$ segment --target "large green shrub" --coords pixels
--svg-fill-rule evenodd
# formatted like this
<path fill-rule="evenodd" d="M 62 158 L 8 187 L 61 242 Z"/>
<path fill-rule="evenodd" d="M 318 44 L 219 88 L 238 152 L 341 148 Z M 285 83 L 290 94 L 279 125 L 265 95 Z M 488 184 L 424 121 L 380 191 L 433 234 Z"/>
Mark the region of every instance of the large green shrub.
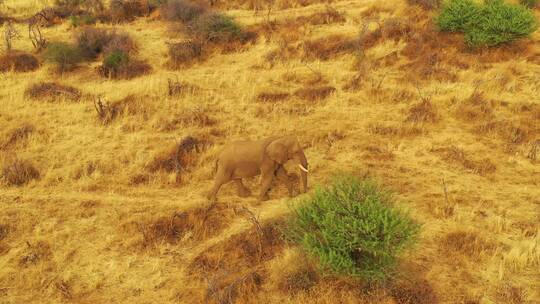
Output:
<path fill-rule="evenodd" d="M 300 202 L 299 206 L 293 207 L 294 213 L 285 232 L 289 239 L 299 244 L 311 255 L 317 258 L 323 271 L 328 271 L 333 274 L 350 276 L 370 281 L 382 281 L 389 277 L 395 268 L 399 254 L 413 244 L 419 231 L 419 225 L 415 223 L 404 213 L 391 206 L 392 196 L 371 180 L 362 180 L 349 176 L 342 176 L 336 178 L 330 186 L 325 188 L 319 187 L 312 196 Z"/>
<path fill-rule="evenodd" d="M 245 34 L 241 27 L 230 17 L 220 14 L 210 13 L 201 15 L 191 24 L 191 29 L 194 33 L 197 36 L 203 40 L 211 42 L 230 42 L 234 40 L 240 40 L 244 38 Z"/>
<path fill-rule="evenodd" d="M 436 18 L 436 22 L 440 30 L 444 31 L 459 32 L 465 33 L 465 40 L 468 46 L 474 48 L 495 46 L 528 36 L 537 29 L 537 22 L 534 13 L 530 10 L 520 5 L 506 3 L 502 0 L 488 0 L 481 5 L 471 0 L 449 0 L 443 6 L 439 14 Z"/>
<path fill-rule="evenodd" d="M 70 69 L 74 67 L 81 62 L 82 58 L 81 52 L 78 48 L 66 43 L 62 42 L 51 42 L 47 47 L 45 51 L 44 58 L 48 61 L 56 65 L 59 71 L 63 72 Z"/>

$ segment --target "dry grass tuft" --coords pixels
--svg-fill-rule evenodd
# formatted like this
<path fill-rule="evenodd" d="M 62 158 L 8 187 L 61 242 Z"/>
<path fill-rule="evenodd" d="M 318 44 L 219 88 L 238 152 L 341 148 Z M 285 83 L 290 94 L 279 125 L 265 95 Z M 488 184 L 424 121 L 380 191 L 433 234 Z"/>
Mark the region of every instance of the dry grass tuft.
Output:
<path fill-rule="evenodd" d="M 477 127 L 477 131 L 481 134 L 495 134 L 507 144 L 514 145 L 524 144 L 533 141 L 540 133 L 540 128 L 533 120 L 527 119 L 514 121 L 510 120 L 496 120 L 481 124 Z"/>
<path fill-rule="evenodd" d="M 81 92 L 77 89 L 73 87 L 69 86 L 62 85 L 55 82 L 42 82 L 31 85 L 25 91 L 25 96 L 34 99 L 39 100 L 52 101 L 61 100 L 78 101 L 81 96 Z"/>
<path fill-rule="evenodd" d="M 301 45 L 302 55 L 302 59 L 307 60 L 328 60 L 352 52 L 358 48 L 357 40 L 343 35 L 330 35 L 322 38 L 304 41 Z"/>
<path fill-rule="evenodd" d="M 137 224 L 139 232 L 142 234 L 142 248 L 150 248 L 164 242 L 170 244 L 174 244 L 182 240 L 190 239 L 196 241 L 200 241 L 215 236 L 229 225 L 229 220 L 233 215 L 233 211 L 224 205 L 218 204 L 214 204 L 210 206 L 199 208 L 183 212 L 176 212 L 171 216 L 161 217 L 143 224 Z"/>
<path fill-rule="evenodd" d="M 263 262 L 272 259 L 283 246 L 279 226 L 282 223 L 276 222 L 272 222 L 260 225 L 260 230 L 256 224 L 244 232 L 234 235 L 209 248 L 200 254 L 193 262 L 190 267 L 192 273 L 214 273 L 218 271 L 237 272 L 246 269 L 250 269 Z"/>
<path fill-rule="evenodd" d="M 496 244 L 492 242 L 487 240 L 483 236 L 471 231 L 467 231 L 460 230 L 448 233 L 444 238 L 441 243 L 442 248 L 455 253 L 460 253 L 470 258 L 479 258 L 484 254 L 493 252 L 497 248 Z"/>
<path fill-rule="evenodd" d="M 36 264 L 41 261 L 49 259 L 52 255 L 52 251 L 49 244 L 45 241 L 41 240 L 33 244 L 27 241 L 26 244 L 27 245 L 25 249 L 22 253 L 19 259 L 19 266 L 24 267 L 29 267 Z"/>
<path fill-rule="evenodd" d="M 191 40 L 178 43 L 169 44 L 168 55 L 169 56 L 168 65 L 171 68 L 175 69 L 186 68 L 197 62 L 204 60 L 203 44 L 197 41 Z"/>
<path fill-rule="evenodd" d="M 457 109 L 455 115 L 459 118 L 466 121 L 476 122 L 480 120 L 491 120 L 493 117 L 493 109 L 495 105 L 495 102 L 486 100 L 483 94 L 478 92 L 474 92 L 471 96 L 460 104 Z"/>
<path fill-rule="evenodd" d="M 35 130 L 34 126 L 28 123 L 25 123 L 20 126 L 16 128 L 10 130 L 3 134 L 3 140 L 0 140 L 0 150 L 5 150 L 11 148 L 15 146 L 19 143 L 27 139 Z"/>
<path fill-rule="evenodd" d="M 201 128 L 206 127 L 215 126 L 218 122 L 215 117 L 210 115 L 208 110 L 201 108 L 195 108 L 191 109 L 187 109 L 178 114 L 174 115 L 174 117 L 163 122 L 157 128 L 162 131 L 174 131 L 178 129 L 183 127 L 196 126 Z"/>
<path fill-rule="evenodd" d="M 308 258 L 298 250 L 292 249 L 286 249 L 283 254 L 277 257 L 270 262 L 269 269 L 269 278 L 272 284 L 280 291 L 287 294 L 295 294 L 299 292 L 306 291 L 310 289 L 317 284 L 320 279 L 315 267 Z"/>
<path fill-rule="evenodd" d="M 19 52 L 10 52 L 1 56 L 0 57 L 0 72 L 14 71 L 17 72 L 25 72 L 34 71 L 38 69 L 40 65 L 38 59 L 34 56 L 30 54 Z"/>
<path fill-rule="evenodd" d="M 410 5 L 415 5 L 427 10 L 431 10 L 440 7 L 442 1 L 440 0 L 407 0 L 407 3 Z"/>
<path fill-rule="evenodd" d="M 293 22 L 299 24 L 304 24 L 308 23 L 314 25 L 327 25 L 339 23 L 342 24 L 346 22 L 346 19 L 343 13 L 339 11 L 333 7 L 329 5 L 327 5 L 324 11 L 317 12 L 312 14 L 308 16 L 302 16 L 297 18 L 293 21 L 288 22 Z"/>
<path fill-rule="evenodd" d="M 431 285 L 427 280 L 423 279 L 416 279 L 414 280 L 400 280 L 393 284 L 390 289 L 390 293 L 393 298 L 397 304 L 435 304 L 439 302 L 436 294 Z"/>
<path fill-rule="evenodd" d="M 456 163 L 475 174 L 483 175 L 495 173 L 497 169 L 496 165 L 488 158 L 484 158 L 480 160 L 474 160 L 469 158 L 463 150 L 455 146 L 450 146 L 431 150 L 441 156 L 443 160 L 451 164 Z"/>
<path fill-rule="evenodd" d="M 194 94 L 200 90 L 200 87 L 197 86 L 186 82 L 182 82 L 177 80 L 168 79 L 168 96 L 183 96 L 187 94 Z"/>
<path fill-rule="evenodd" d="M 323 100 L 329 97 L 330 95 L 336 91 L 336 88 L 335 88 L 331 86 L 312 86 L 314 87 L 309 87 L 301 88 L 295 91 L 294 95 L 299 98 L 302 99 L 312 101 L 316 101 Z"/>
<path fill-rule="evenodd" d="M 291 94 L 287 92 L 281 92 L 278 91 L 274 92 L 262 92 L 258 94 L 257 93 L 256 100 L 262 102 L 267 102 L 271 103 L 276 102 L 283 101 L 289 98 L 290 98 Z"/>
<path fill-rule="evenodd" d="M 22 186 L 28 183 L 33 180 L 36 180 L 40 178 L 40 173 L 38 169 L 34 166 L 32 162 L 22 159 L 16 157 L 14 158 L 9 158 L 4 160 L 1 177 L 6 184 L 10 186 Z"/>
<path fill-rule="evenodd" d="M 215 275 L 209 280 L 204 301 L 206 303 L 214 303 L 218 304 L 233 303 L 249 303 L 255 300 L 256 294 L 261 288 L 263 281 L 263 276 L 255 271 L 251 271 L 246 274 L 238 275 L 233 274 Z"/>
<path fill-rule="evenodd" d="M 407 117 L 405 120 L 406 122 L 421 123 L 435 123 L 439 121 L 439 116 L 437 110 L 433 104 L 429 100 L 425 100 L 409 108 Z"/>
<path fill-rule="evenodd" d="M 104 65 L 97 68 L 98 73 L 102 76 L 107 78 L 118 79 L 125 79 L 129 80 L 140 76 L 149 74 L 152 70 L 152 66 L 145 61 L 130 59 L 126 64 L 122 64 L 115 68 L 109 68 Z"/>
<path fill-rule="evenodd" d="M 367 130 L 369 134 L 384 136 L 397 137 L 412 137 L 421 135 L 425 131 L 413 124 L 407 124 L 391 125 L 379 123 L 373 123 L 367 126 Z"/>
<path fill-rule="evenodd" d="M 497 290 L 496 295 L 497 300 L 501 303 L 516 304 L 528 303 L 527 300 L 527 292 L 521 288 L 517 286 L 515 286 L 508 282 L 504 282 Z"/>
<path fill-rule="evenodd" d="M 141 97 L 131 94 L 110 104 L 104 103 L 99 99 L 94 101 L 94 105 L 101 123 L 106 124 L 112 123 L 115 120 L 123 115 L 139 115 L 148 116 L 151 109 L 145 101 L 149 97 Z"/>

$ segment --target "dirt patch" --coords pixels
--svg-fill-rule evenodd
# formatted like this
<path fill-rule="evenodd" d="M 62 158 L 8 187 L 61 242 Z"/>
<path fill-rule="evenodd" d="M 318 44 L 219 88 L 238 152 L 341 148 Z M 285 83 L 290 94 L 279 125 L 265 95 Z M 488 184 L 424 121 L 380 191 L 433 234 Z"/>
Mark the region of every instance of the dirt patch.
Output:
<path fill-rule="evenodd" d="M 81 92 L 77 89 L 73 87 L 69 86 L 62 85 L 54 82 L 40 82 L 32 85 L 25 90 L 25 96 L 37 100 L 55 101 L 60 100 L 78 101 L 81 97 Z"/>
<path fill-rule="evenodd" d="M 12 70 L 16 72 L 26 72 L 33 71 L 38 69 L 40 65 L 38 59 L 34 56 L 30 54 L 19 52 L 11 52 L 4 55 L 0 56 L 0 72 L 6 72 Z"/>

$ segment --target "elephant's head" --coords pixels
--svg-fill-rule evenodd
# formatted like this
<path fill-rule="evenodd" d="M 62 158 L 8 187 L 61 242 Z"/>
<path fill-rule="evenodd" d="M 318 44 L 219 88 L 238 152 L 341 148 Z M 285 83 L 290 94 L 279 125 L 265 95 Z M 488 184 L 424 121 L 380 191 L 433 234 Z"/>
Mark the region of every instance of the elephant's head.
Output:
<path fill-rule="evenodd" d="M 307 160 L 303 151 L 296 137 L 292 136 L 283 136 L 285 137 L 280 137 L 272 141 L 266 148 L 266 152 L 270 159 L 282 165 L 286 163 L 287 161 L 292 160 L 295 162 L 300 170 L 303 186 L 303 193 L 307 192 L 307 181 L 308 165 Z"/>

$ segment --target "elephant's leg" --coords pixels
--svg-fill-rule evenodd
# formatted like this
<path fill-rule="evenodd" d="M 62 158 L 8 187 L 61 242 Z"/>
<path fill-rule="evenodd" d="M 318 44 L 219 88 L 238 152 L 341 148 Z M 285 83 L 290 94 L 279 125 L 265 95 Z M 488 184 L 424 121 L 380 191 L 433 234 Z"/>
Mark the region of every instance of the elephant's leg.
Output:
<path fill-rule="evenodd" d="M 222 169 L 218 168 L 218 171 L 215 178 L 214 185 L 210 191 L 209 192 L 207 196 L 210 202 L 215 203 L 217 200 L 217 194 L 223 184 L 227 183 L 230 179 L 228 175 Z"/>
<path fill-rule="evenodd" d="M 283 182 L 286 186 L 290 197 L 293 197 L 294 193 L 293 192 L 293 186 L 289 176 L 283 166 L 279 166 L 279 167 L 276 172 L 276 174 L 277 178 Z"/>
<path fill-rule="evenodd" d="M 251 193 L 249 189 L 242 183 L 242 179 L 236 179 L 234 180 L 237 186 L 238 191 L 238 195 L 241 197 L 247 197 L 251 195 Z"/>
<path fill-rule="evenodd" d="M 261 169 L 261 188 L 259 198 L 260 201 L 265 201 L 269 199 L 268 194 L 268 190 L 269 192 L 274 176 L 275 171 L 275 167 L 276 166 L 272 165 Z"/>

